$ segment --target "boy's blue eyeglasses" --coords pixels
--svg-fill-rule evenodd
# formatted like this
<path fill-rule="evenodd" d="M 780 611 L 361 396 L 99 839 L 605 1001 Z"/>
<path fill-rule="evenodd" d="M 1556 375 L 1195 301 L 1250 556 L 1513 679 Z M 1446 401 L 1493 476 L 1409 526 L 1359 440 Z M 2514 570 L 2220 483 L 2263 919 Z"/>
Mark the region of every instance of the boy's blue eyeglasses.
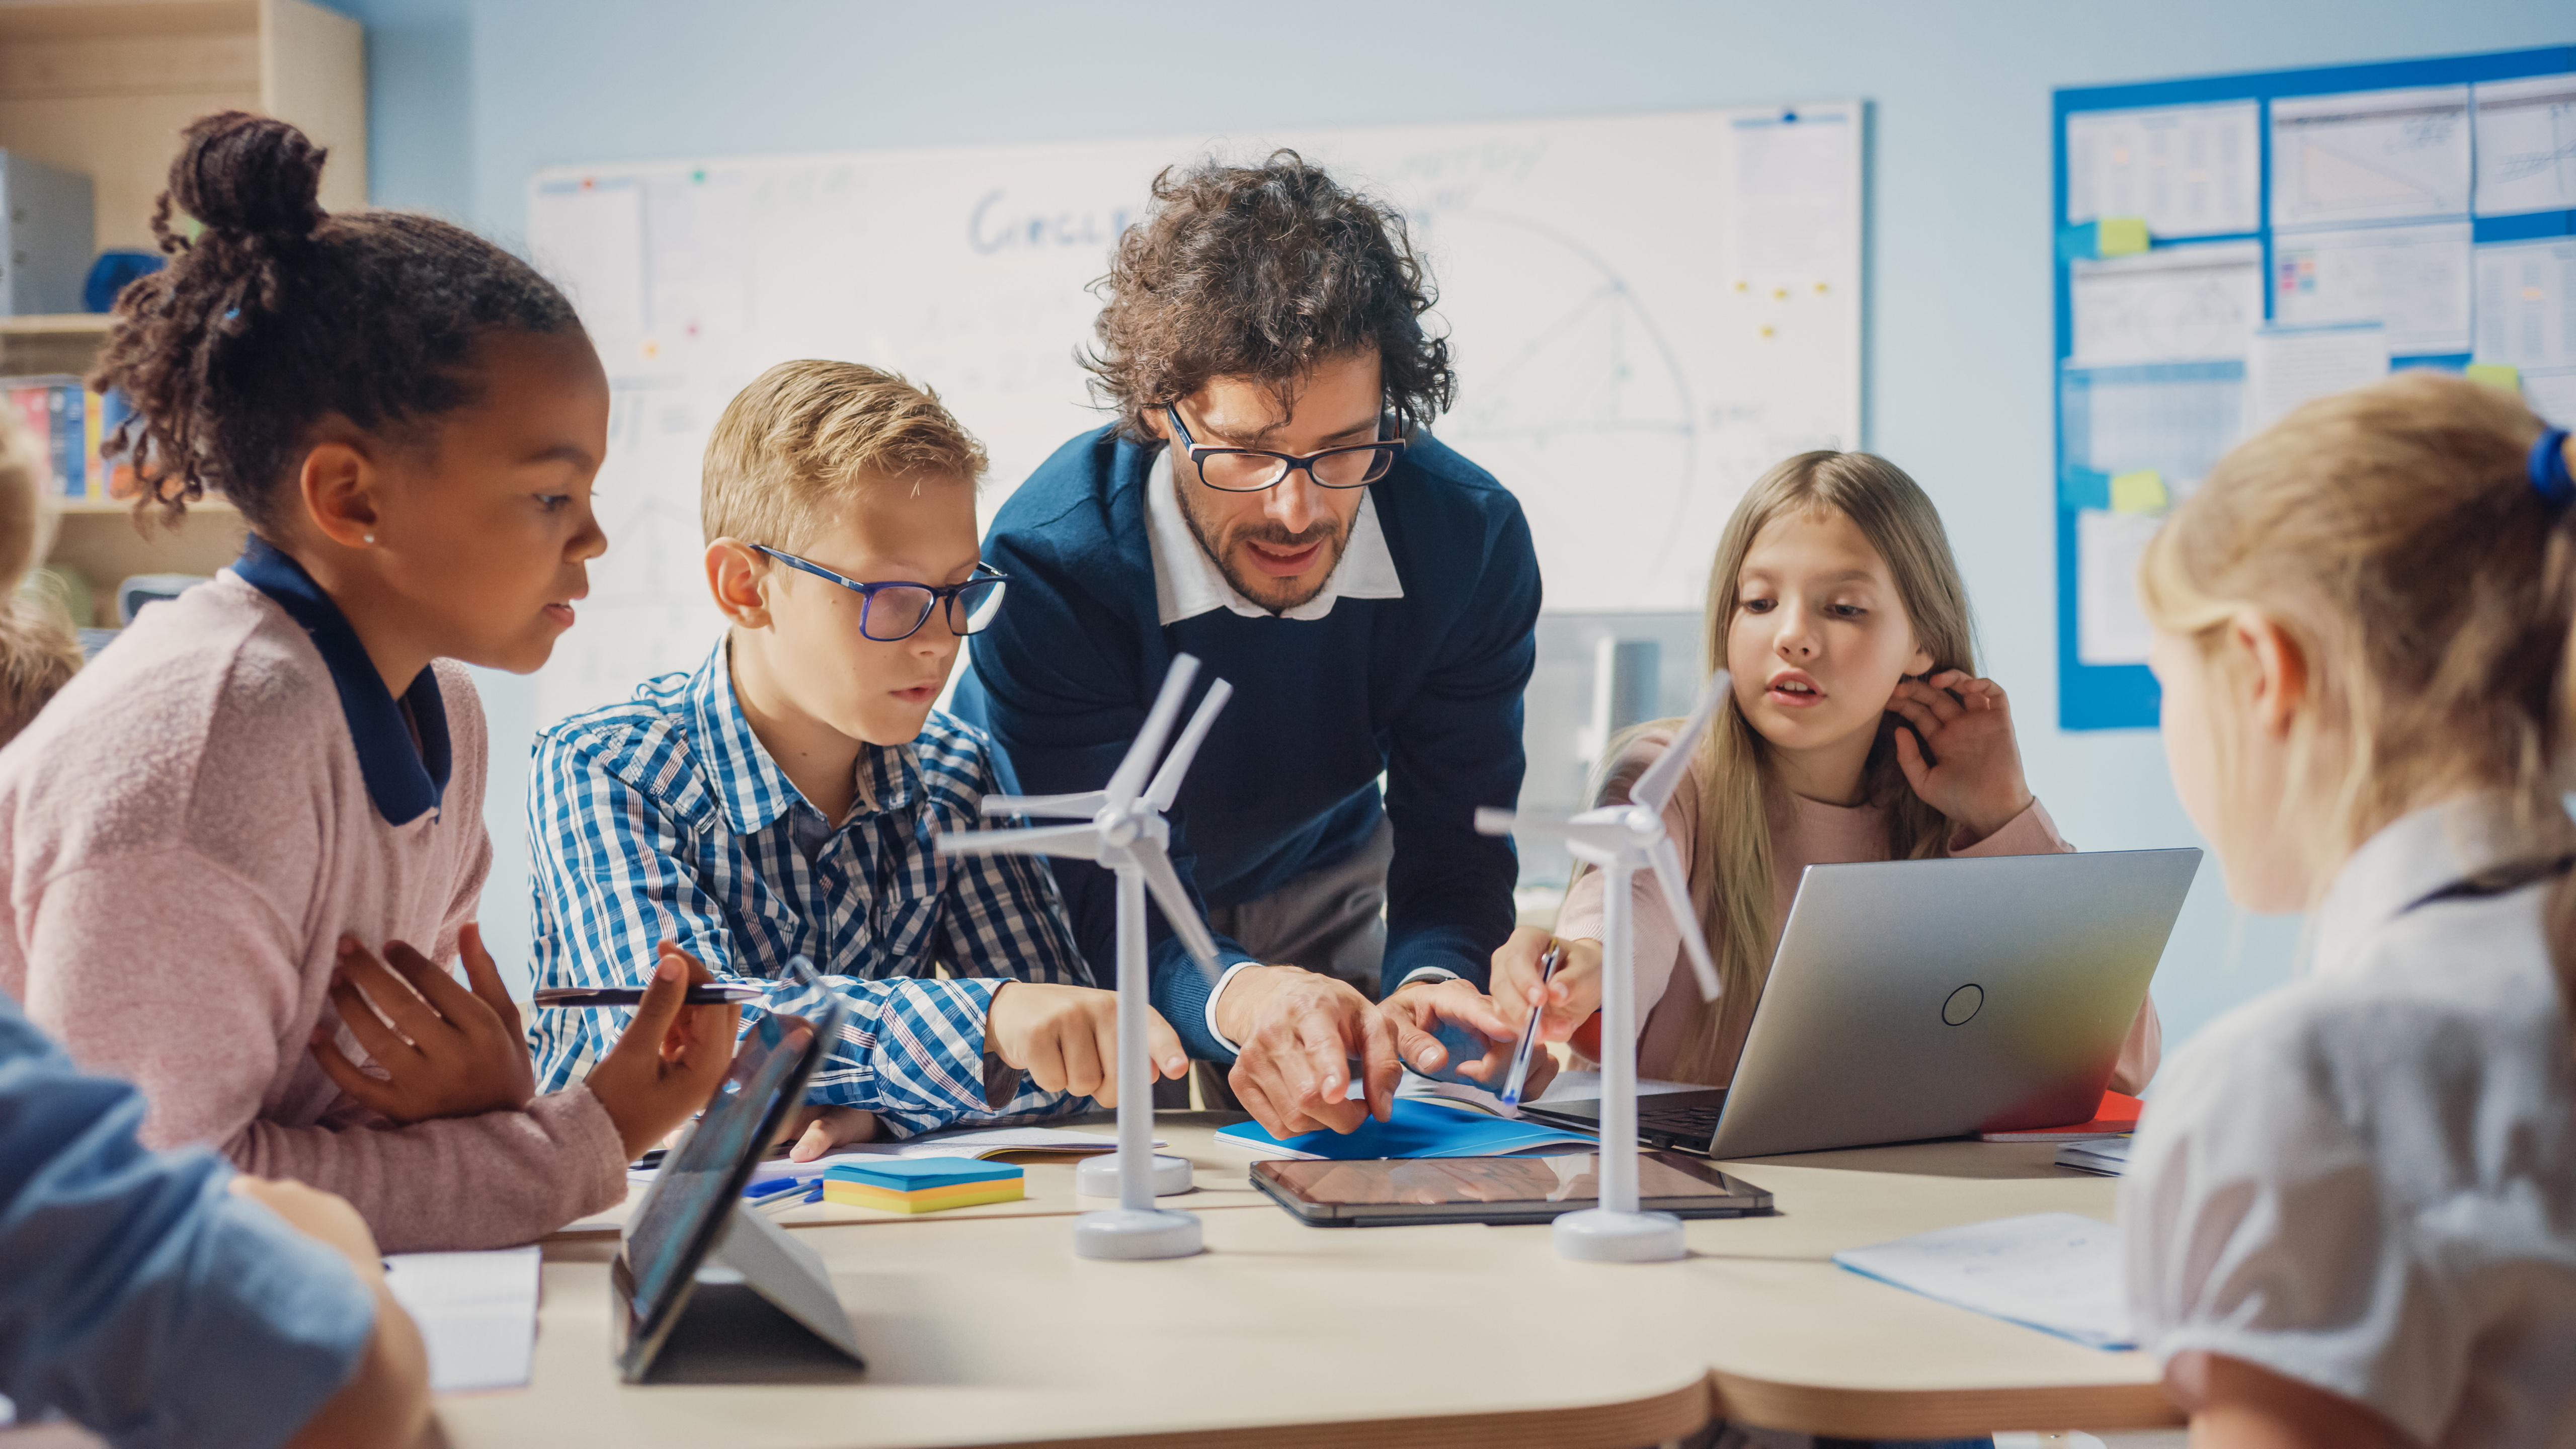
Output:
<path fill-rule="evenodd" d="M 880 642 L 896 642 L 909 638 L 927 622 L 934 610 L 944 604 L 950 632 L 962 637 L 984 630 L 998 613 L 1008 577 L 979 562 L 973 577 L 957 585 L 933 586 L 912 582 L 860 582 L 800 557 L 770 547 L 755 545 L 757 551 L 789 566 L 830 581 L 862 596 L 860 626 L 863 637 Z"/>

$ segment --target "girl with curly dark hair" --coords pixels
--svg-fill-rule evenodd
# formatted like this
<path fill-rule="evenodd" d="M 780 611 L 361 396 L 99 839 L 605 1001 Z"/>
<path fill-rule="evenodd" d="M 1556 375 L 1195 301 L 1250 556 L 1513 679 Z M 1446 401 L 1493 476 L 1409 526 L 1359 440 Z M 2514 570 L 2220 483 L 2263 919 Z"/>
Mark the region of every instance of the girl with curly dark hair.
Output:
<path fill-rule="evenodd" d="M 92 386 L 122 389 L 137 413 L 109 450 L 137 460 L 151 511 L 175 515 L 217 490 L 250 521 L 247 551 L 223 576 L 148 610 L 0 756 L 0 863 L 13 913 L 0 939 L 0 983 L 89 1067 L 132 1079 L 148 1099 L 147 1145 L 215 1142 L 245 1171 L 301 1180 L 351 1199 L 388 1251 L 521 1243 L 621 1198 L 627 1163 L 705 1102 L 730 1058 L 734 1007 L 681 1007 L 689 964 L 671 947 L 633 1030 L 583 1086 L 537 1099 L 516 1012 L 471 923 L 492 856 L 482 822 L 486 727 L 462 662 L 527 672 L 545 661 L 604 545 L 588 496 L 605 448 L 608 387 L 594 351 L 564 297 L 520 260 L 453 225 L 397 211 L 326 215 L 316 199 L 325 153 L 286 123 L 232 111 L 191 125 L 154 223 L 172 265 L 124 290 Z M 442 967 L 462 953 L 470 991 Z"/>

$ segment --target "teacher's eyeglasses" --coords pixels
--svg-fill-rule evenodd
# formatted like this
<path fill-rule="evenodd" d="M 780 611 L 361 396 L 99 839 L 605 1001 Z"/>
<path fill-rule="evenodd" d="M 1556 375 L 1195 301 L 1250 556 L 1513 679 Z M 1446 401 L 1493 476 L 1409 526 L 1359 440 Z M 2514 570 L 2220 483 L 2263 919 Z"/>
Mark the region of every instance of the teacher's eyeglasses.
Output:
<path fill-rule="evenodd" d="M 860 626 L 863 637 L 880 642 L 897 642 L 911 637 L 944 603 L 948 627 L 954 635 L 969 636 L 989 626 L 999 609 L 1009 578 L 980 562 L 973 577 L 959 584 L 934 586 L 911 582 L 860 582 L 803 558 L 770 547 L 755 545 L 757 551 L 793 568 L 830 581 L 862 596 Z"/>
<path fill-rule="evenodd" d="M 1261 450 L 1197 444 L 1175 406 L 1165 405 L 1179 447 L 1205 487 L 1228 492 L 1260 492 L 1281 483 L 1291 472 L 1302 471 L 1319 487 L 1337 489 L 1365 487 L 1385 476 L 1408 444 L 1401 437 L 1327 449 L 1304 456 Z"/>

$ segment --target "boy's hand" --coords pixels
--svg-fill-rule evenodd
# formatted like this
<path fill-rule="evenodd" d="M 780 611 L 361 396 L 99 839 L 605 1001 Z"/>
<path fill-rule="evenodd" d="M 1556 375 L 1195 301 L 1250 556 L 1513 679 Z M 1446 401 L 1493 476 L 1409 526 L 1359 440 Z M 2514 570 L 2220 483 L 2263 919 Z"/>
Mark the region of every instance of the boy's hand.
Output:
<path fill-rule="evenodd" d="M 986 1046 L 1010 1066 L 1025 1071 L 1041 1090 L 1092 1097 L 1104 1106 L 1117 1106 L 1116 1057 L 1116 993 L 1085 987 L 1009 981 L 991 997 L 986 1024 Z M 1188 1059 L 1176 1033 L 1159 1014 L 1148 1009 L 1148 1055 L 1153 1077 L 1179 1079 L 1188 1071 Z"/>
<path fill-rule="evenodd" d="M 1595 939 L 1555 939 L 1547 931 L 1534 927 L 1519 927 L 1491 957 L 1491 996 L 1497 1008 L 1513 1018 L 1515 1033 L 1531 1007 L 1545 1000 L 1537 1034 L 1542 1043 L 1567 1041 L 1599 1009 L 1601 988 L 1601 944 Z M 1541 987 L 1541 962 L 1552 939 L 1566 952 L 1555 973 Z"/>
<path fill-rule="evenodd" d="M 330 993 L 342 1022 L 385 1074 L 381 1079 L 364 1071 L 341 1051 L 328 1024 L 317 1022 L 310 1044 L 318 1065 L 349 1096 L 398 1124 L 524 1108 L 534 1095 L 533 1067 L 518 1015 L 473 924 L 461 932 L 460 950 L 472 987 L 470 991 L 406 943 L 388 942 L 381 962 L 353 937 L 343 936 Z"/>
<path fill-rule="evenodd" d="M 1901 680 L 1887 708 L 1912 727 L 1897 729 L 1895 747 L 1900 766 L 1917 795 L 1979 840 L 1992 835 L 2033 803 L 2024 778 L 2005 693 L 1999 685 L 1955 669 L 1940 672 L 1921 681 Z"/>
<path fill-rule="evenodd" d="M 861 1108 L 807 1104 L 788 1115 L 772 1145 L 791 1141 L 789 1160 L 800 1163 L 813 1161 L 846 1144 L 874 1140 L 878 1125 L 875 1113 Z"/>
<path fill-rule="evenodd" d="M 688 1006 L 682 1001 L 689 985 L 713 979 L 703 964 L 670 940 L 660 943 L 658 964 L 620 1041 L 588 1076 L 587 1084 L 621 1134 L 627 1162 L 635 1160 L 706 1105 L 724 1078 L 734 1056 L 742 1009 L 738 1002 Z"/>

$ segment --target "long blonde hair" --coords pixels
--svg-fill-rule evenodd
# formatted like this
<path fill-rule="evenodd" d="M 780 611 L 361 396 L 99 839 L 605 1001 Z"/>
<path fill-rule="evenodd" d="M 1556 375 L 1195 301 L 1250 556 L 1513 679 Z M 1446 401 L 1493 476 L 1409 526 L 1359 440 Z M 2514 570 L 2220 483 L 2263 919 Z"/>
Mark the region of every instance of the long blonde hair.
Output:
<path fill-rule="evenodd" d="M 1975 672 L 1972 626 L 1966 593 L 1937 510 L 1917 484 L 1896 465 L 1870 454 L 1817 451 L 1794 456 L 1773 467 L 1750 488 L 1725 527 L 1711 571 L 1705 618 L 1705 656 L 1709 670 L 1724 666 L 1742 566 L 1758 535 L 1774 519 L 1793 513 L 1837 510 L 1856 525 L 1890 570 L 1918 646 L 1933 658 L 1932 672 L 1953 668 Z M 1723 996 L 1702 1006 L 1674 1071 L 1678 1079 L 1722 1086 L 1730 1077 L 1770 964 L 1775 934 L 1773 828 L 1788 807 L 1768 773 L 1766 744 L 1731 698 L 1717 713 L 1700 752 L 1705 785 L 1690 873 L 1692 899 L 1718 968 Z M 1945 856 L 1951 823 L 1912 792 L 1896 760 L 1891 717 L 1883 723 L 1864 768 L 1862 799 L 1887 808 L 1890 859 Z M 1626 780 L 1609 780 L 1598 793 L 1625 798 Z M 1622 752 L 1616 744 L 1604 757 L 1616 761 Z"/>
<path fill-rule="evenodd" d="M 2314 810 L 2304 825 L 2325 859 L 2337 859 L 2401 814 L 2446 792 L 2501 790 L 2516 848 L 2541 859 L 2576 847 L 2563 799 L 2571 783 L 2566 737 L 2570 624 L 2576 621 L 2576 549 L 2564 514 L 2545 503 L 2528 480 L 2525 461 L 2544 426 L 2519 399 L 2499 389 L 2430 371 L 2410 371 L 2369 386 L 2307 403 L 2227 455 L 2152 541 L 2141 562 L 2140 590 L 2147 617 L 2161 631 L 2193 640 L 2211 674 L 2213 712 L 2242 692 L 2253 661 L 2231 642 L 2230 622 L 2244 609 L 2258 610 L 2293 639 L 2306 659 L 2310 701 L 2294 724 L 2283 810 Z M 2563 982 L 2576 979 L 2576 876 L 2558 883 L 2548 903 L 2552 950 Z M 2228 728 L 2214 730 L 2220 809 L 2244 809 Z"/>

